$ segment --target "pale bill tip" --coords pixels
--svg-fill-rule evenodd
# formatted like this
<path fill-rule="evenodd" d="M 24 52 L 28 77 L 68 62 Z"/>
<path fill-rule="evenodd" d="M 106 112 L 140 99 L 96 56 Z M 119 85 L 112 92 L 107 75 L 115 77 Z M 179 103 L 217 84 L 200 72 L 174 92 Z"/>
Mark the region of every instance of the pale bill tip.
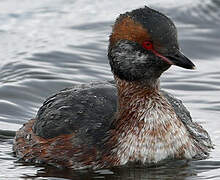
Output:
<path fill-rule="evenodd" d="M 197 69 L 195 65 L 193 67 L 192 65 L 192 70 L 196 70 Z"/>

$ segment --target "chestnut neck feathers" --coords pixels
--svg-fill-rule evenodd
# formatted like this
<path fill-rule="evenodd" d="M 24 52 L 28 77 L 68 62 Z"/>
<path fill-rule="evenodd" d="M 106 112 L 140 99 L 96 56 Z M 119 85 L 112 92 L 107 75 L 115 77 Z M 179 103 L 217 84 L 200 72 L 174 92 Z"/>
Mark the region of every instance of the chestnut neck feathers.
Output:
<path fill-rule="evenodd" d="M 115 160 L 114 161 L 120 164 L 125 164 L 130 161 L 140 161 L 143 163 L 155 163 L 168 158 L 190 158 L 194 156 L 197 149 L 189 137 L 189 135 L 183 123 L 179 119 L 169 103 L 160 93 L 158 84 L 153 88 L 149 88 L 148 84 L 143 84 L 135 82 L 127 82 L 116 77 L 116 82 L 118 89 L 118 110 L 114 124 L 114 129 L 111 130 L 111 135 L 108 144 L 115 149 L 111 149 L 111 155 Z"/>

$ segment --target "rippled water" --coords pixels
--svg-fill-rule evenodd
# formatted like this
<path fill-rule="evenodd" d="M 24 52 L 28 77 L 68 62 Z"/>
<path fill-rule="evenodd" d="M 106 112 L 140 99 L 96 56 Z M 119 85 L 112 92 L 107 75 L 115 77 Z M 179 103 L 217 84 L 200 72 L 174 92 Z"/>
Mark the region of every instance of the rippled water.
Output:
<path fill-rule="evenodd" d="M 145 169 L 136 167 L 108 169 L 89 173 L 85 171 L 77 172 L 62 170 L 50 167 L 40 167 L 28 164 L 27 165 L 16 162 L 11 150 L 14 133 L 21 125 L 35 115 L 37 110 L 47 96 L 59 90 L 77 83 L 85 83 L 94 80 L 111 80 L 112 76 L 106 55 L 106 51 L 108 43 L 108 36 L 111 31 L 111 26 L 118 14 L 145 5 L 144 1 L 134 0 L 127 2 L 120 0 L 109 1 L 105 0 L 100 1 L 96 0 L 91 1 L 87 0 L 41 0 L 37 1 L 23 0 L 21 4 L 20 0 L 0 0 L 0 7 L 0 111 L 0 179 L 129 179 L 172 179 L 177 176 L 181 179 L 220 179 L 220 80 L 220 35 L 219 31 L 220 25 L 220 4 L 218 0 L 187 0 L 181 3 L 174 0 L 155 0 L 146 4 L 168 14 L 175 22 L 178 28 L 180 44 L 183 52 L 194 61 L 197 66 L 196 72 L 173 67 L 162 76 L 162 87 L 181 99 L 190 110 L 194 120 L 201 123 L 209 132 L 216 146 L 208 160 L 192 162 L 173 162 L 167 165 Z"/>

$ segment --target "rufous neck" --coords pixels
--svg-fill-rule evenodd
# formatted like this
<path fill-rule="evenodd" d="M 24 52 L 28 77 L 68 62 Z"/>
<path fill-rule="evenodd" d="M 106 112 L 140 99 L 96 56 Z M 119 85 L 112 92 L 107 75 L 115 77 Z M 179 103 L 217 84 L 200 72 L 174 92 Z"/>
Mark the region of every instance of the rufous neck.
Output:
<path fill-rule="evenodd" d="M 153 81 L 144 81 L 136 82 L 138 81 L 133 82 L 129 82 L 125 80 L 121 80 L 121 79 L 115 76 L 116 83 L 118 91 L 118 112 L 120 111 L 121 107 L 126 108 L 126 106 L 129 106 L 129 104 L 134 104 L 136 100 L 136 102 L 145 101 L 146 99 L 146 97 L 151 97 L 153 94 L 158 93 L 160 85 L 159 79 L 157 79 Z"/>

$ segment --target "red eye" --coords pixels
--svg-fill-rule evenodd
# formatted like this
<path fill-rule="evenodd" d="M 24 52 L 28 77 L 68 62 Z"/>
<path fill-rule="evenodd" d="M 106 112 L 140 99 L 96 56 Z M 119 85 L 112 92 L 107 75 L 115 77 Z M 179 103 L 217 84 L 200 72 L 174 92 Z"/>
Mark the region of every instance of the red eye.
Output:
<path fill-rule="evenodd" d="M 144 41 L 142 45 L 144 48 L 148 50 L 152 50 L 153 49 L 153 45 L 151 41 Z"/>

